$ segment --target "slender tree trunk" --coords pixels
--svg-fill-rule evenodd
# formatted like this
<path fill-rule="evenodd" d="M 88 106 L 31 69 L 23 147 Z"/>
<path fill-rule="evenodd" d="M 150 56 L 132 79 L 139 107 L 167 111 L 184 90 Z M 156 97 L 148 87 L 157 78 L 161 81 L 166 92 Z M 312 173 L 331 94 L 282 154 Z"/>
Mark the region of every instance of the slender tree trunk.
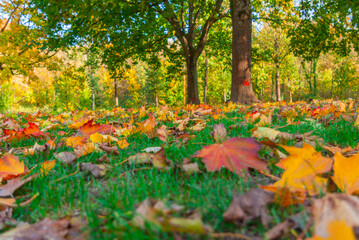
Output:
<path fill-rule="evenodd" d="M 183 76 L 183 103 L 185 106 L 186 102 L 186 76 L 185 71 L 186 73 L 186 68 L 184 64 L 183 69 L 183 73 L 184 71 Z"/>
<path fill-rule="evenodd" d="M 193 57 L 189 57 L 186 59 L 187 69 L 187 103 L 200 104 L 198 92 L 198 87 L 197 68 L 197 59 L 194 59 Z"/>
<path fill-rule="evenodd" d="M 316 71 L 317 67 L 318 59 L 315 59 L 311 62 L 313 63 L 312 66 L 312 75 L 311 73 L 313 80 L 313 97 L 316 97 L 317 95 L 317 73 Z"/>
<path fill-rule="evenodd" d="M 117 108 L 119 105 L 118 91 L 117 88 L 117 76 L 115 76 L 114 79 L 114 92 L 115 96 L 114 96 L 115 98 L 115 102 Z"/>
<path fill-rule="evenodd" d="M 231 98 L 231 102 L 237 102 L 247 104 L 253 103 L 258 101 L 254 94 L 252 87 L 251 76 L 251 36 L 252 30 L 251 15 L 251 11 L 250 0 L 231 0 L 232 28 L 232 75 Z"/>
<path fill-rule="evenodd" d="M 96 110 L 95 109 L 95 91 L 93 83 L 92 84 L 92 88 L 91 86 L 92 90 L 92 111 Z"/>
<path fill-rule="evenodd" d="M 281 97 L 280 81 L 280 71 L 279 73 L 280 69 L 279 64 L 276 64 L 276 72 L 275 76 L 276 92 L 276 100 L 279 101 L 280 101 Z"/>
<path fill-rule="evenodd" d="M 204 104 L 207 104 L 207 87 L 208 71 L 208 59 L 206 56 L 205 61 L 205 69 L 204 84 L 203 96 L 203 100 Z"/>

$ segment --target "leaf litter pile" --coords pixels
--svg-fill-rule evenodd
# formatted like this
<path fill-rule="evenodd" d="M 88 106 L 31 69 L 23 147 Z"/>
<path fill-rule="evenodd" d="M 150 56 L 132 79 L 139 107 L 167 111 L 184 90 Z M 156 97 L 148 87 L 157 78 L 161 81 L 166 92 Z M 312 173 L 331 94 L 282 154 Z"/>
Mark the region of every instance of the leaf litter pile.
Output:
<path fill-rule="evenodd" d="M 117 108 L 112 110 L 67 112 L 57 115 L 43 112 L 0 115 L 2 129 L 0 154 L 0 239 L 200 239 L 357 239 L 359 235 L 359 132 L 358 101 L 341 101 L 327 100 L 318 102 L 274 103 L 262 103 L 249 106 L 231 104 L 214 107 L 207 105 L 190 105 L 180 108 L 161 107 L 157 108 L 123 109 Z"/>

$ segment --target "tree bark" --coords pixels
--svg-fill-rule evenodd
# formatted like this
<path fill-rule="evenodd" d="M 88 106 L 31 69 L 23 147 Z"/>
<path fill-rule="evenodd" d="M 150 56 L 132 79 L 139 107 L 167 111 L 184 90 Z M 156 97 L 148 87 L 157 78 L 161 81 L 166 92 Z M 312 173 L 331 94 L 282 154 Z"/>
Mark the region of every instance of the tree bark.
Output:
<path fill-rule="evenodd" d="M 194 57 L 190 57 L 186 59 L 187 69 L 187 103 L 200 104 L 198 92 L 198 87 L 197 68 L 197 59 L 193 58 Z"/>
<path fill-rule="evenodd" d="M 206 56 L 205 61 L 205 70 L 204 83 L 203 96 L 203 100 L 204 104 L 207 104 L 207 87 L 208 71 L 208 59 Z"/>
<path fill-rule="evenodd" d="M 250 0 L 231 0 L 232 29 L 232 76 L 231 97 L 231 101 L 240 103 L 249 104 L 253 103 L 258 101 L 253 91 L 251 79 L 251 35 L 252 31 L 251 14 Z"/>

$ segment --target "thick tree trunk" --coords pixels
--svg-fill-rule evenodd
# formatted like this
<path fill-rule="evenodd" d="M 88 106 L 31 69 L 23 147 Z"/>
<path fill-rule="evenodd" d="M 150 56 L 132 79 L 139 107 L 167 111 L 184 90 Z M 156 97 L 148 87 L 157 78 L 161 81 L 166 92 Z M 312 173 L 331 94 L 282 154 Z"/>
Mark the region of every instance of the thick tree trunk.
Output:
<path fill-rule="evenodd" d="M 281 97 L 280 81 L 280 71 L 279 73 L 280 69 L 279 64 L 277 64 L 276 67 L 275 81 L 276 85 L 276 100 L 279 101 L 280 101 Z"/>
<path fill-rule="evenodd" d="M 198 87 L 197 68 L 197 59 L 194 59 L 190 57 L 186 60 L 187 68 L 187 103 L 200 104 L 198 92 Z"/>
<path fill-rule="evenodd" d="M 183 67 L 183 73 L 184 71 L 183 76 L 183 103 L 185 106 L 186 102 L 186 68 L 184 64 Z"/>
<path fill-rule="evenodd" d="M 237 102 L 247 104 L 253 103 L 258 101 L 254 93 L 252 88 L 251 75 L 251 32 L 252 32 L 250 0 L 231 0 L 232 28 L 233 28 L 232 35 L 232 75 L 231 98 L 231 102 Z"/>
<path fill-rule="evenodd" d="M 204 82 L 203 97 L 203 101 L 205 105 L 207 102 L 207 87 L 208 71 L 208 59 L 206 56 L 205 61 L 205 71 Z"/>

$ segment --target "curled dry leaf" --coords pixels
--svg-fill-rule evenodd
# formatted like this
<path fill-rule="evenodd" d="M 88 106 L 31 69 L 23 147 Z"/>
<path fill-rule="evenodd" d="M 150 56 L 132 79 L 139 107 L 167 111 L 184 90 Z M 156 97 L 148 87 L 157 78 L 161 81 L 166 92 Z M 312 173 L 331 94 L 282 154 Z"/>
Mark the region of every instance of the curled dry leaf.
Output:
<path fill-rule="evenodd" d="M 260 218 L 261 222 L 264 226 L 268 225 L 271 218 L 268 214 L 266 208 L 267 204 L 273 202 L 274 198 L 274 194 L 270 192 L 260 189 L 256 189 L 252 188 L 248 192 L 240 194 L 236 193 L 234 195 L 231 203 L 225 213 L 223 213 L 223 218 L 227 221 L 229 221 L 237 224 L 241 223 L 245 224 L 250 220 L 257 218 Z"/>
<path fill-rule="evenodd" d="M 33 175 L 24 179 L 21 177 L 14 178 L 7 181 L 6 184 L 0 186 L 0 197 L 11 196 L 12 196 L 15 191 L 23 185 L 38 176 L 38 174 L 34 174 L 36 175 Z"/>
<path fill-rule="evenodd" d="M 212 133 L 212 135 L 216 143 L 221 143 L 225 141 L 227 137 L 227 131 L 223 124 L 219 123 L 221 124 L 218 124 L 214 125 L 214 129 Z"/>
<path fill-rule="evenodd" d="M 117 155 L 119 155 L 120 154 L 118 149 L 117 146 L 110 146 L 107 144 L 101 144 L 100 143 L 99 148 L 102 150 L 110 154 Z"/>
<path fill-rule="evenodd" d="M 78 157 L 75 153 L 71 152 L 59 152 L 61 153 L 54 154 L 54 157 L 62 163 L 67 164 L 72 164 Z"/>
<path fill-rule="evenodd" d="M 110 159 L 108 158 L 107 154 L 102 155 L 99 159 L 98 157 L 97 162 L 101 162 L 110 163 Z"/>
<path fill-rule="evenodd" d="M 195 153 L 192 157 L 202 158 L 202 162 L 204 162 L 207 170 L 210 171 L 217 171 L 224 167 L 237 174 L 241 176 L 243 175 L 242 171 L 248 171 L 248 168 L 251 168 L 263 171 L 267 171 L 266 170 L 267 163 L 259 158 L 258 152 L 261 148 L 261 144 L 257 142 L 254 138 L 239 138 L 235 137 L 231 138 L 220 144 L 217 143 L 209 146 L 204 146 L 203 149 Z"/>
<path fill-rule="evenodd" d="M 101 164 L 85 163 L 81 163 L 80 167 L 81 171 L 87 171 L 91 173 L 94 177 L 102 177 L 106 176 L 107 172 L 110 167 L 109 165 L 105 164 Z"/>
<path fill-rule="evenodd" d="M 332 194 L 328 194 L 321 199 L 314 200 L 312 207 L 312 211 L 314 223 L 315 235 L 324 238 L 330 237 L 331 233 L 331 229 L 329 224 L 334 221 L 342 221 L 346 226 L 351 228 L 355 227 L 355 228 L 359 227 L 359 199 L 353 196 L 341 193 L 334 193 Z M 339 230 L 338 235 L 340 232 L 340 228 Z"/>

